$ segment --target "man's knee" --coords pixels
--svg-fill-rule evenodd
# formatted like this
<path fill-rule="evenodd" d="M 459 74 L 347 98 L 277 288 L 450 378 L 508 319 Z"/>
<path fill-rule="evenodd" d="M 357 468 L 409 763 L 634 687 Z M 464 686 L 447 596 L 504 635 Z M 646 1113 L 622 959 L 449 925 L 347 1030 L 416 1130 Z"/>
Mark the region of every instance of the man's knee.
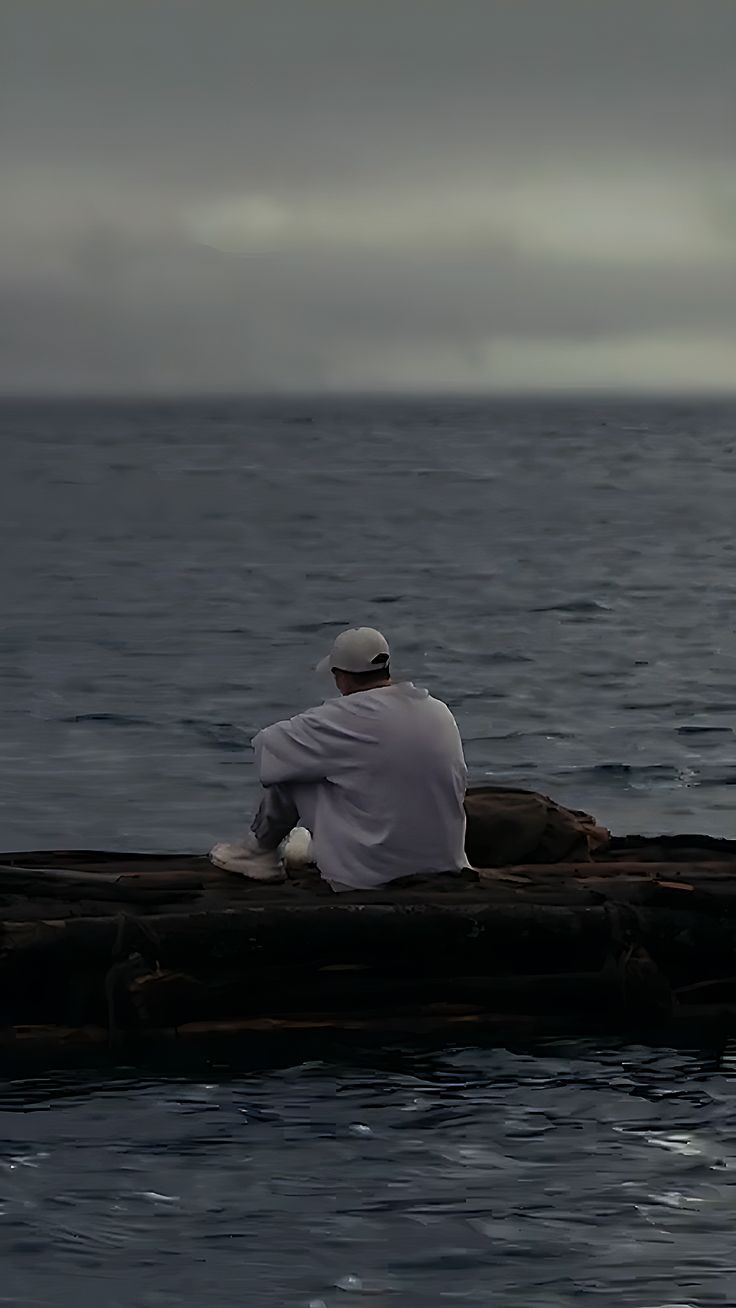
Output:
<path fill-rule="evenodd" d="M 276 848 L 298 822 L 298 812 L 290 786 L 285 785 L 265 787 L 262 799 L 251 828 L 259 843 L 266 848 Z"/>

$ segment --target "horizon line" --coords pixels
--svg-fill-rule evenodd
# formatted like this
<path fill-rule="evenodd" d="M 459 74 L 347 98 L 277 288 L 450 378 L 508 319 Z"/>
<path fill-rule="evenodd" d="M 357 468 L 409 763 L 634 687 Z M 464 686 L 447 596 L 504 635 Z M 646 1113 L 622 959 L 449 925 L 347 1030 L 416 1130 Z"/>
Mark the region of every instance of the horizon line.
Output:
<path fill-rule="evenodd" d="M 629 390 L 598 388 L 566 388 L 509 390 L 413 389 L 359 389 L 307 388 L 303 390 L 240 390 L 236 389 L 200 390 L 55 390 L 51 389 L 7 391 L 0 390 L 0 404 L 49 403 L 99 403 L 122 404 L 220 403 L 399 402 L 429 401 L 434 402 L 568 402 L 572 401 L 638 402 L 736 402 L 736 386 L 731 388 L 669 389 L 658 387 L 636 387 Z"/>

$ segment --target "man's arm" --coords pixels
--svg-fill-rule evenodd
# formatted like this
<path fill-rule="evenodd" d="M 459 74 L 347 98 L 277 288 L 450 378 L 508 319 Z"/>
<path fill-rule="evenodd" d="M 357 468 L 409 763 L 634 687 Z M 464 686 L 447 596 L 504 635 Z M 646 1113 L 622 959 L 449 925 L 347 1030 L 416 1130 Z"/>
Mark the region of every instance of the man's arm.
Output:
<path fill-rule="evenodd" d="M 344 733 L 334 720 L 334 705 L 327 704 L 267 727 L 254 738 L 253 744 L 260 781 L 265 786 L 294 782 L 316 782 L 327 779 L 337 764 L 339 745 Z"/>

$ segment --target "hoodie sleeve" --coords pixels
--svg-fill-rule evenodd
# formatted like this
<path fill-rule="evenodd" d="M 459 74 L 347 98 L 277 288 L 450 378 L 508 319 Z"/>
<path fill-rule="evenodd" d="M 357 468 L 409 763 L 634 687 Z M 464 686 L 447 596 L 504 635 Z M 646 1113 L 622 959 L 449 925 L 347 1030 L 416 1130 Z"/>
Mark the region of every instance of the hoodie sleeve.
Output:
<path fill-rule="evenodd" d="M 252 740 L 261 785 L 267 786 L 291 782 L 316 782 L 327 779 L 335 772 L 344 756 L 346 743 L 351 733 L 345 731 L 345 725 L 338 721 L 334 706 L 329 703 L 267 727 Z"/>

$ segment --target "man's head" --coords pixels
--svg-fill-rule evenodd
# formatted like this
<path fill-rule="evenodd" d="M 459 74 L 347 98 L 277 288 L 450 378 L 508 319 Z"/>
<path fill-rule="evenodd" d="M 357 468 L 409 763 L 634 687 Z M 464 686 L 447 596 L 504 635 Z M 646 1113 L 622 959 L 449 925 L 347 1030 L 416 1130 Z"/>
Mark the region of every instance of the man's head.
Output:
<path fill-rule="evenodd" d="M 319 671 L 331 671 L 341 696 L 390 684 L 390 653 L 388 643 L 380 632 L 372 628 L 363 627 L 344 631 L 337 637 L 329 654 L 318 666 Z"/>

